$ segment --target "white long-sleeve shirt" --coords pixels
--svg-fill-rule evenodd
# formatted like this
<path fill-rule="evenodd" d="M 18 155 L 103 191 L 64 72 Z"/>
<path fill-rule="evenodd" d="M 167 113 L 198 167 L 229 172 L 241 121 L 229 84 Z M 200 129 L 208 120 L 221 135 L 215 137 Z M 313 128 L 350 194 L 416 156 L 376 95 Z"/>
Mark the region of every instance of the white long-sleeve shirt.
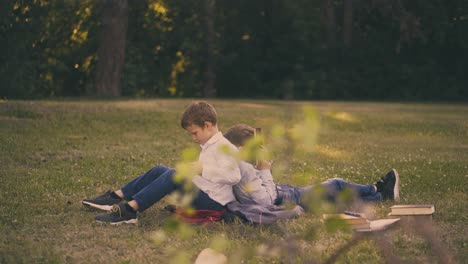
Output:
<path fill-rule="evenodd" d="M 236 197 L 239 202 L 244 203 L 253 203 L 265 205 L 273 205 L 277 196 L 276 185 L 271 174 L 270 170 L 259 170 L 255 169 L 253 165 L 244 161 L 240 161 L 239 166 L 242 178 L 240 182 L 233 187 L 234 192 Z"/>
<path fill-rule="evenodd" d="M 214 135 L 203 145 L 201 145 L 202 150 L 199 157 L 199 161 L 202 166 L 202 174 L 194 177 L 192 181 L 199 189 L 203 191 L 212 199 L 224 206 L 228 203 L 235 200 L 235 197 L 233 193 L 232 186 L 238 183 L 241 178 L 239 166 L 236 158 L 225 152 L 237 153 L 238 149 L 225 138 L 220 131 Z"/>

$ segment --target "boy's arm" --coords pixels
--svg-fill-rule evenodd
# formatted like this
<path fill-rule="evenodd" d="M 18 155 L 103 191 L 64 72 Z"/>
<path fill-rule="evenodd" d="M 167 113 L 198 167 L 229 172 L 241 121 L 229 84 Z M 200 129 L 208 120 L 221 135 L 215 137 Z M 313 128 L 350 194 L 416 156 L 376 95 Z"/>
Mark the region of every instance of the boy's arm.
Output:
<path fill-rule="evenodd" d="M 264 170 L 259 170 L 259 175 L 262 181 L 262 185 L 265 190 L 270 196 L 271 197 L 276 197 L 276 185 L 273 179 L 273 177 L 270 170 L 268 169 L 262 169 Z"/>
<path fill-rule="evenodd" d="M 258 173 L 257 174 L 261 180 L 262 182 L 262 186 L 265 192 L 267 192 L 273 200 L 276 198 L 276 185 L 273 179 L 273 177 L 271 173 L 271 168 L 272 162 L 270 161 L 260 161 L 262 162 L 258 162 L 257 169 L 256 167 Z"/>
<path fill-rule="evenodd" d="M 242 179 L 241 179 L 240 183 L 235 186 L 234 191 L 238 199 L 242 203 L 255 203 L 265 205 L 272 205 L 276 197 L 276 187 L 274 183 L 270 172 L 266 170 L 259 171 L 252 165 L 246 162 L 242 161 L 240 163 L 240 167 Z"/>

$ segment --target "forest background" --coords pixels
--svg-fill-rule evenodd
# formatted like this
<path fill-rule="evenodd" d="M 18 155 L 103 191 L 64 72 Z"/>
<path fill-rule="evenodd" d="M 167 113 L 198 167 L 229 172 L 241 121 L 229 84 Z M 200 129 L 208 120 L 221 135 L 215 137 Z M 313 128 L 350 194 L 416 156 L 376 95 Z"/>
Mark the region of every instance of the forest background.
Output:
<path fill-rule="evenodd" d="M 468 78 L 465 72 L 468 65 L 468 2 L 460 0 L 447 1 L 397 0 L 274 0 L 270 1 L 184 0 L 112 0 L 66 0 L 33 0 L 13 1 L 1 0 L 0 19 L 0 98 L 19 99 L 86 96 L 125 97 L 198 97 L 314 100 L 318 99 L 361 100 L 462 101 L 468 100 Z"/>

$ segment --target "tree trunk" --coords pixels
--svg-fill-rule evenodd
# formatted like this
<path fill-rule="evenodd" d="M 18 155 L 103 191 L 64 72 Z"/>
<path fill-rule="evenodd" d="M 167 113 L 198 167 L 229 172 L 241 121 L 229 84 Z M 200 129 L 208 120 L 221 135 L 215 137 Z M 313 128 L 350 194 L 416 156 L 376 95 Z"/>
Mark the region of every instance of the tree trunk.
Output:
<path fill-rule="evenodd" d="M 344 9 L 343 30 L 343 41 L 345 46 L 348 47 L 351 45 L 352 41 L 353 20 L 353 0 L 344 0 Z"/>
<path fill-rule="evenodd" d="M 215 69 L 215 56 L 214 52 L 215 46 L 215 31 L 214 26 L 215 4 L 215 0 L 204 0 L 205 10 L 206 15 L 205 24 L 205 32 L 206 54 L 205 77 L 205 82 L 203 90 L 203 96 L 209 98 L 216 97 L 217 91 L 215 85 L 216 78 Z"/>
<path fill-rule="evenodd" d="M 330 48 L 335 47 L 336 41 L 336 30 L 335 15 L 335 11 L 333 3 L 333 0 L 323 0 L 322 5 L 323 12 L 325 16 L 325 25 L 327 33 L 327 47 Z"/>
<path fill-rule="evenodd" d="M 125 62 L 125 55 L 126 37 L 128 22 L 128 0 L 103 0 L 103 6 L 102 21 L 99 46 L 97 53 L 96 93 L 101 96 L 121 96 L 121 82 L 122 74 Z"/>

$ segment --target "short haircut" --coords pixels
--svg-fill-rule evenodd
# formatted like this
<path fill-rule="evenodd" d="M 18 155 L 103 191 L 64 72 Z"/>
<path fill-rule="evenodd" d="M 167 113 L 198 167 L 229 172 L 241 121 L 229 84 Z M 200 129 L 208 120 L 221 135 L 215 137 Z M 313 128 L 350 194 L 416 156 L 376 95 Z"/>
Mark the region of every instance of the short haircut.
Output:
<path fill-rule="evenodd" d="M 225 132 L 224 137 L 229 140 L 232 144 L 238 147 L 243 146 L 246 142 L 246 141 L 254 136 L 255 130 L 254 128 L 244 124 L 238 124 L 231 127 Z"/>
<path fill-rule="evenodd" d="M 210 122 L 214 125 L 218 124 L 217 123 L 217 115 L 216 111 L 214 107 L 208 103 L 203 101 L 198 102 L 193 102 L 187 107 L 182 116 L 181 121 L 181 126 L 185 129 L 192 125 L 196 125 L 202 127 L 204 126 L 205 122 Z"/>

